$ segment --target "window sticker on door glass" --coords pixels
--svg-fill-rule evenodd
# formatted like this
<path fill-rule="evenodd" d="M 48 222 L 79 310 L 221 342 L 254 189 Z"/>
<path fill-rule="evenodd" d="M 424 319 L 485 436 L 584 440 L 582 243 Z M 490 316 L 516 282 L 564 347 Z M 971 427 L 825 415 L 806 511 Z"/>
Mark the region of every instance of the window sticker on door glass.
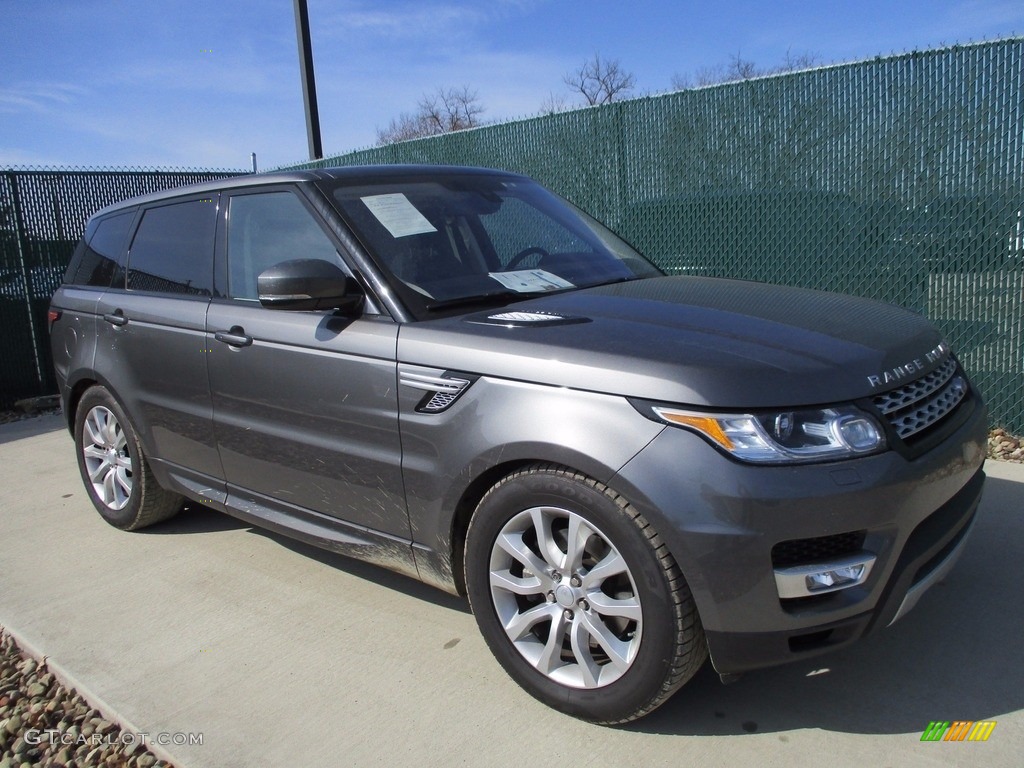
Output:
<path fill-rule="evenodd" d="M 408 199 L 402 192 L 362 197 L 362 201 L 384 227 L 396 238 L 438 231 Z"/>
<path fill-rule="evenodd" d="M 554 274 L 542 269 L 533 269 L 502 272 L 493 272 L 488 275 L 510 290 L 520 292 L 543 292 L 575 287 L 571 283 Z"/>

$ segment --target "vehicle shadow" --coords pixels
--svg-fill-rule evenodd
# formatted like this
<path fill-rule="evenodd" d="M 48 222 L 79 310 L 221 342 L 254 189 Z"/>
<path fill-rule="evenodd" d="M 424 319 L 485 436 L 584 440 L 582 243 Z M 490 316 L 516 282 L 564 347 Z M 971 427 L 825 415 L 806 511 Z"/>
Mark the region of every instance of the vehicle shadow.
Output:
<path fill-rule="evenodd" d="M 197 502 L 187 501 L 181 511 L 171 519 L 149 526 L 135 533 L 145 535 L 165 535 L 198 534 L 239 529 L 249 527 L 247 524 L 228 515 Z"/>
<path fill-rule="evenodd" d="M 269 530 L 252 527 L 250 532 L 270 539 L 298 554 L 381 587 L 405 594 L 417 599 L 451 610 L 466 614 L 470 613 L 468 602 L 463 598 L 454 596 L 412 578 L 376 565 L 323 549 Z"/>
<path fill-rule="evenodd" d="M 361 561 L 296 540 L 269 530 L 256 527 L 196 502 L 188 502 L 180 513 L 173 518 L 138 531 L 137 535 L 167 535 L 200 534 L 242 529 L 271 540 L 302 556 L 378 585 L 442 607 L 469 614 L 468 604 L 464 599 L 453 596 L 414 579 L 373 564 Z"/>
<path fill-rule="evenodd" d="M 1024 558 L 1024 483 L 988 478 L 982 509 L 962 557 L 945 582 L 936 585 L 907 616 L 894 626 L 880 630 L 850 648 L 781 667 L 750 673 L 733 685 L 723 686 L 709 664 L 657 712 L 625 729 L 641 732 L 680 735 L 725 735 L 787 731 L 808 728 L 850 733 L 877 734 L 921 733 L 933 720 L 998 720 L 1001 715 L 1024 708 L 1024 661 L 1020 653 L 1020 639 L 1024 633 L 1024 613 L 1021 609 L 1019 564 Z"/>
<path fill-rule="evenodd" d="M 24 439 L 33 438 L 48 433 L 66 430 L 67 427 L 60 414 L 47 413 L 30 417 L 17 419 L 0 425 L 0 445 Z"/>

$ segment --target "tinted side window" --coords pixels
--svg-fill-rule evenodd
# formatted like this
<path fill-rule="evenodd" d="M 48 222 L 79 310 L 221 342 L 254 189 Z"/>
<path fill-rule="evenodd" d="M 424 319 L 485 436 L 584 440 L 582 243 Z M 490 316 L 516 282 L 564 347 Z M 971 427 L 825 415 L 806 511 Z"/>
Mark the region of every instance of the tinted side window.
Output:
<path fill-rule="evenodd" d="M 323 230 L 297 197 L 292 192 L 272 192 L 231 197 L 227 232 L 228 292 L 231 298 L 257 300 L 257 277 L 264 270 L 278 263 L 299 259 L 320 259 L 341 265 L 340 259 L 334 246 Z"/>
<path fill-rule="evenodd" d="M 123 282 L 123 273 L 118 262 L 134 216 L 134 210 L 101 219 L 79 258 L 76 253 L 75 269 L 66 275 L 67 282 L 79 285 L 102 287 L 109 287 L 117 282 Z"/>
<path fill-rule="evenodd" d="M 173 204 L 146 210 L 136 233 L 129 252 L 127 281 L 128 289 L 205 296 L 212 295 L 213 252 L 216 217 L 216 205 L 208 199 Z"/>

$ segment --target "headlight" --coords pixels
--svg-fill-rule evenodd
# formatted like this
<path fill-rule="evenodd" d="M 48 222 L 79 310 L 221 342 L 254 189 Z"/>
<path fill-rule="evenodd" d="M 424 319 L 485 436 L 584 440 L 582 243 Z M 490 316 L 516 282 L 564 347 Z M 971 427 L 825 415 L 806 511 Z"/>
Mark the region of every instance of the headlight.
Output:
<path fill-rule="evenodd" d="M 739 414 L 711 413 L 682 409 L 668 405 L 634 402 L 635 406 L 650 418 L 695 432 L 738 459 L 758 463 L 794 463 L 841 459 L 873 453 L 885 449 L 885 439 L 881 428 L 872 416 L 851 405 L 845 405 L 819 409 L 787 410 Z"/>

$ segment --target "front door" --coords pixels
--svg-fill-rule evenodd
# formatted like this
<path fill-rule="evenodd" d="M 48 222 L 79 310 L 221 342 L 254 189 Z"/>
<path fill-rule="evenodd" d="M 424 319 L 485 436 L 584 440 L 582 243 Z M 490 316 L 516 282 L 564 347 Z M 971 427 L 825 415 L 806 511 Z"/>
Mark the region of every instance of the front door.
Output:
<path fill-rule="evenodd" d="M 257 302 L 257 275 L 269 266 L 293 259 L 321 258 L 345 267 L 331 239 L 299 194 L 287 188 L 228 196 L 226 234 L 219 249 L 226 259 L 223 296 L 212 300 L 207 315 L 210 378 L 217 442 L 232 502 L 242 506 L 251 501 L 283 512 L 309 510 L 406 541 L 411 538 L 401 478 L 401 451 L 398 428 L 395 354 L 398 325 L 389 318 L 369 315 L 357 319 L 337 317 L 331 312 L 297 312 L 265 309 Z"/>

